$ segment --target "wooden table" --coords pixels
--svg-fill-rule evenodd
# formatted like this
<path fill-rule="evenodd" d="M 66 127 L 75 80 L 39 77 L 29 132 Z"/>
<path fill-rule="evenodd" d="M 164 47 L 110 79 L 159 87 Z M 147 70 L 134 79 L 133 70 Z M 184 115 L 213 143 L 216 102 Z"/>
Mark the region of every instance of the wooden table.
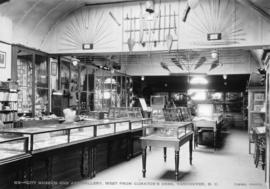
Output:
<path fill-rule="evenodd" d="M 189 141 L 190 164 L 192 164 L 192 157 L 193 135 L 193 126 L 192 122 L 169 122 L 163 121 L 165 122 L 157 122 L 152 124 L 145 128 L 144 129 L 144 135 L 145 135 L 145 131 L 147 128 L 151 128 L 155 130 L 155 132 L 147 136 L 146 136 L 141 137 L 142 155 L 142 169 L 143 177 L 147 176 L 146 175 L 146 166 L 147 146 L 149 146 L 160 147 L 164 149 L 164 160 L 166 163 L 167 152 L 167 148 L 174 148 L 175 152 L 175 176 L 176 180 L 178 180 L 179 172 L 179 157 L 180 147 L 184 144 Z"/>
<path fill-rule="evenodd" d="M 195 117 L 193 120 L 194 125 L 195 129 L 195 146 L 199 145 L 198 144 L 198 133 L 200 129 L 205 130 L 213 131 L 213 142 L 214 150 L 216 150 L 216 144 L 217 134 L 222 124 L 223 120 L 223 118 L 221 114 L 217 114 L 210 117 Z"/>

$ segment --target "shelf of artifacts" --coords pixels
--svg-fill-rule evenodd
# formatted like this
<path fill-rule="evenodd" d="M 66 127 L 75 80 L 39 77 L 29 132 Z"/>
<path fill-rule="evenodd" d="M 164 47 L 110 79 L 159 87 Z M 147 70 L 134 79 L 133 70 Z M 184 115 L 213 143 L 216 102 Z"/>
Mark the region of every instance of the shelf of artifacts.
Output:
<path fill-rule="evenodd" d="M 0 119 L 5 125 L 5 127 L 9 127 L 7 128 L 13 127 L 13 123 L 17 120 L 17 105 L 18 95 L 16 90 L 6 90 L 0 89 Z"/>

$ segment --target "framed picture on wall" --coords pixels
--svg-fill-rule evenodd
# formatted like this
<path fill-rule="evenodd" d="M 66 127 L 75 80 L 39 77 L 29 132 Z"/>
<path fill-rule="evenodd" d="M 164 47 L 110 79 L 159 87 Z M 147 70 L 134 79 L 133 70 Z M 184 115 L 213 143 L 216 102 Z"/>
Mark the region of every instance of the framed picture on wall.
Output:
<path fill-rule="evenodd" d="M 0 68 L 5 68 L 6 66 L 6 52 L 4 52 L 0 51 Z"/>

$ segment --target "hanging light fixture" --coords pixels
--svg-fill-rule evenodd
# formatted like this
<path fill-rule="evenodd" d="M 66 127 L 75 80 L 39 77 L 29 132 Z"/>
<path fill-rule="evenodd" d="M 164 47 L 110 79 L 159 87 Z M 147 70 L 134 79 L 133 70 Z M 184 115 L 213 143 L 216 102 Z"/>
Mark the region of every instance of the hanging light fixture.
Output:
<path fill-rule="evenodd" d="M 145 8 L 146 12 L 150 13 L 150 14 L 154 12 L 154 1 L 150 0 L 152 1 L 146 1 L 145 6 Z"/>
<path fill-rule="evenodd" d="M 217 50 L 215 49 L 216 50 L 212 50 L 211 53 L 211 57 L 214 59 L 218 59 L 218 57 L 219 55 Z"/>
<path fill-rule="evenodd" d="M 75 57 L 73 57 L 72 56 L 71 61 L 74 66 L 77 66 L 80 61 L 80 60 Z"/>

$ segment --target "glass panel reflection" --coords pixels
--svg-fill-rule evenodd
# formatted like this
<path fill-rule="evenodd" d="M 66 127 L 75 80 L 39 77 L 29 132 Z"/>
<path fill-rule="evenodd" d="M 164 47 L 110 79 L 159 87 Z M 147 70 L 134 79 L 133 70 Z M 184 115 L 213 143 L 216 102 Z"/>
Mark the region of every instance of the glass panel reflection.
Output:
<path fill-rule="evenodd" d="M 129 130 L 129 122 L 122 122 L 120 123 L 116 123 L 116 132 L 125 131 Z"/>
<path fill-rule="evenodd" d="M 57 131 L 55 132 L 51 132 L 39 134 L 35 134 L 33 137 L 33 150 L 35 150 L 40 149 L 57 145 L 62 144 L 68 143 L 68 132 L 66 131 Z"/>
<path fill-rule="evenodd" d="M 80 83 L 81 91 L 87 91 L 87 68 L 85 66 L 81 66 L 80 75 Z"/>
<path fill-rule="evenodd" d="M 70 132 L 70 142 L 75 141 L 91 138 L 94 136 L 94 130 L 93 128 L 95 127 L 83 127 L 85 128 L 71 129 Z"/>
<path fill-rule="evenodd" d="M 48 112 L 49 103 L 48 102 L 48 89 L 36 88 L 36 92 L 35 109 L 35 114 L 38 116 L 40 116 L 45 113 Z"/>
<path fill-rule="evenodd" d="M 80 110 L 82 111 L 86 111 L 87 109 L 87 93 L 85 92 L 81 92 L 80 101 Z"/>
<path fill-rule="evenodd" d="M 39 55 L 36 55 L 35 69 L 36 75 L 36 80 L 35 82 L 37 87 L 48 88 L 48 79 L 47 58 L 43 56 Z"/>
<path fill-rule="evenodd" d="M 97 136 L 99 136 L 109 134 L 113 134 L 114 132 L 114 124 L 107 124 L 105 125 L 98 125 L 97 128 Z"/>
<path fill-rule="evenodd" d="M 19 50 L 17 53 L 17 64 L 18 84 L 19 88 L 18 97 L 18 113 L 31 113 L 32 111 L 32 82 L 33 62 L 33 55 L 27 51 Z"/>

